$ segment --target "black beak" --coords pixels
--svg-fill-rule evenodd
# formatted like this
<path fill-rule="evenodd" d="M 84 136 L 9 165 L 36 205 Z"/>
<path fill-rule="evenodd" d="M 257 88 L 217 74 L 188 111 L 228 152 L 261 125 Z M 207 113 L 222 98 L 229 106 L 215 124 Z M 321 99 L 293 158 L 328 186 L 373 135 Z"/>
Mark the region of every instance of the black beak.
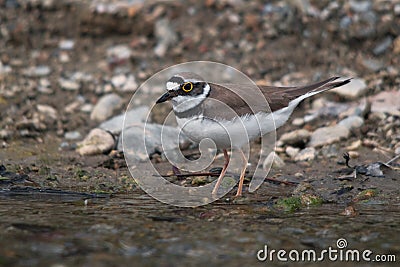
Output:
<path fill-rule="evenodd" d="M 158 105 L 158 103 L 162 103 L 172 98 L 173 96 L 169 93 L 171 92 L 167 92 L 161 96 L 156 102 Z"/>

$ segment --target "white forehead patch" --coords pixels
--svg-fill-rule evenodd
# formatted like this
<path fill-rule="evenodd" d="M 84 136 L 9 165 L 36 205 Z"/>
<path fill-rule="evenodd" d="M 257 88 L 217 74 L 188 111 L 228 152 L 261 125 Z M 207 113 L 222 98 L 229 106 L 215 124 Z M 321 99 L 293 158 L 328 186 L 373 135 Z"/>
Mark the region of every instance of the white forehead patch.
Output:
<path fill-rule="evenodd" d="M 180 85 L 178 83 L 172 82 L 167 82 L 166 85 L 166 87 L 168 91 L 171 90 L 178 90 Z"/>

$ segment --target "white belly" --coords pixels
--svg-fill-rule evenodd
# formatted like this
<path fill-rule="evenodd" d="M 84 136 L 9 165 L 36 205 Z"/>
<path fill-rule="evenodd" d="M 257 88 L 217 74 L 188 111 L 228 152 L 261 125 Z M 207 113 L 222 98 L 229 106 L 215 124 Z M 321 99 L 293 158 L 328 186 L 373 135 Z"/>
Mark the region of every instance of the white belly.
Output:
<path fill-rule="evenodd" d="M 217 147 L 221 149 L 226 148 L 241 148 L 241 147 L 257 137 L 275 130 L 275 126 L 272 114 L 261 112 L 256 114 L 256 116 L 250 116 L 238 117 L 232 121 L 224 120 L 218 122 L 212 119 L 200 117 L 194 117 L 190 119 L 186 118 L 183 119 L 177 118 L 178 125 L 189 138 L 196 142 L 199 142 L 206 138 L 212 139 Z"/>

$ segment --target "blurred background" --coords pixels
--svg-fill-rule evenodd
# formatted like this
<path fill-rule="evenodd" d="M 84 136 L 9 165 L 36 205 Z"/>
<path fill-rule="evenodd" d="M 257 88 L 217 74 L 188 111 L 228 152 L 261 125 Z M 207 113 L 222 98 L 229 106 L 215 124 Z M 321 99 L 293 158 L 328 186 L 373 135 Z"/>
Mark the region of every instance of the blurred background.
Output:
<path fill-rule="evenodd" d="M 400 90 L 400 0 L 287 0 L 265 1 L 228 0 L 184 1 L 104 0 L 0 0 L 0 226 L 0 264 L 25 266 L 54 264 L 66 261 L 73 265 L 100 266 L 104 263 L 132 264 L 132 258 L 138 259 L 138 263 L 153 265 L 162 261 L 165 266 L 176 266 L 177 262 L 200 265 L 210 261 L 216 265 L 228 261 L 232 266 L 255 263 L 255 252 L 268 242 L 278 248 L 325 248 L 347 233 L 351 244 L 364 249 L 371 248 L 389 253 L 399 252 L 398 183 L 398 172 L 385 180 L 369 177 L 350 182 L 339 174 L 331 174 L 339 162 L 343 163 L 342 152 L 349 151 L 353 165 L 378 161 L 386 162 L 400 153 Z M 141 84 L 157 72 L 172 65 L 195 60 L 206 60 L 224 63 L 242 71 L 259 84 L 300 85 L 334 76 L 353 77 L 352 85 L 334 93 L 329 93 L 320 101 L 306 100 L 294 114 L 288 125 L 278 131 L 278 138 L 286 132 L 295 132 L 280 139 L 277 152 L 283 163 L 276 162 L 275 177 L 302 182 L 307 181 L 307 186 L 293 188 L 268 184 L 242 203 L 231 204 L 229 198 L 214 205 L 191 210 L 166 206 L 153 200 L 140 190 L 128 172 L 117 144 L 122 120 L 118 115 L 124 112 L 133 94 Z M 271 209 L 279 198 L 298 194 L 302 192 L 323 198 L 320 202 L 334 204 L 294 215 Z M 144 107 L 133 112 L 140 122 L 150 104 L 161 95 L 164 88 L 147 88 L 135 105 Z M 154 123 L 162 122 L 170 108 L 167 104 L 155 108 L 151 118 Z M 160 163 L 164 172 L 171 170 L 155 144 L 153 162 Z M 174 182 L 189 185 L 200 185 L 210 181 L 190 178 Z M 90 146 L 81 140 L 90 140 L 94 136 L 103 141 Z M 348 129 L 334 128 L 347 117 L 353 118 L 343 123 Z M 352 204 L 374 198 L 363 207 Z M 117 194 L 117 198 L 109 198 L 109 194 Z"/>

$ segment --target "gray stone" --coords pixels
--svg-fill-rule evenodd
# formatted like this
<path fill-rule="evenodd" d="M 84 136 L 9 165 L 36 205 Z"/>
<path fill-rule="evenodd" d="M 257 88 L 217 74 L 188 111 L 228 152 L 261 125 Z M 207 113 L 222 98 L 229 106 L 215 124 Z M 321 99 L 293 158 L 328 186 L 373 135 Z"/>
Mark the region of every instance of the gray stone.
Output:
<path fill-rule="evenodd" d="M 342 139 L 347 139 L 350 134 L 350 132 L 348 128 L 342 125 L 337 125 L 333 126 L 323 127 L 318 129 L 311 134 L 311 139 L 308 145 L 314 147 L 323 146 L 329 144 L 331 144 L 337 142 Z"/>
<path fill-rule="evenodd" d="M 148 157 L 158 151 L 175 150 L 187 141 L 187 139 L 179 129 L 174 127 L 158 124 L 146 123 L 148 124 L 134 125 L 123 130 L 122 138 L 120 137 L 117 145 L 118 150 L 122 151 L 132 159 L 140 161 L 146 161 Z M 122 140 L 123 138 L 125 147 L 123 145 Z"/>
<path fill-rule="evenodd" d="M 41 113 L 53 119 L 57 119 L 58 118 L 58 114 L 56 109 L 48 105 L 44 105 L 38 104 L 37 106 L 37 110 Z"/>
<path fill-rule="evenodd" d="M 301 150 L 295 157 L 295 161 L 311 161 L 315 159 L 316 151 L 313 147 L 308 147 L 306 148 Z"/>
<path fill-rule="evenodd" d="M 376 113 L 386 113 L 397 116 L 400 116 L 400 91 L 396 90 L 391 90 L 393 91 L 385 91 L 378 94 L 369 98 L 372 104 L 371 105 L 371 112 Z"/>
<path fill-rule="evenodd" d="M 308 131 L 304 129 L 299 129 L 282 135 L 279 140 L 280 141 L 286 144 L 293 145 L 297 145 L 300 143 L 305 143 L 309 140 L 311 133 Z"/>
<path fill-rule="evenodd" d="M 93 120 L 99 121 L 100 122 L 105 120 L 109 118 L 114 112 L 116 110 L 120 108 L 122 104 L 122 98 L 116 94 L 111 93 L 113 94 L 107 94 L 100 98 L 98 102 L 94 107 L 91 113 L 90 118 Z"/>
<path fill-rule="evenodd" d="M 138 85 L 134 76 L 130 74 L 128 75 L 123 74 L 119 74 L 115 76 L 114 75 L 111 79 L 111 82 L 114 87 L 117 90 L 121 92 L 131 92 L 136 90 L 138 86 Z"/>
<path fill-rule="evenodd" d="M 163 57 L 166 53 L 169 47 L 171 47 L 177 40 L 177 36 L 174 29 L 172 27 L 169 20 L 164 18 L 159 20 L 155 23 L 155 35 L 158 40 L 156 47 L 154 49 L 154 53 L 159 57 Z"/>
<path fill-rule="evenodd" d="M 78 131 L 69 131 L 71 132 L 67 132 L 64 134 L 64 138 L 68 140 L 74 140 L 81 139 L 82 136 L 81 135 Z"/>
<path fill-rule="evenodd" d="M 109 151 L 114 147 L 115 143 L 113 136 L 109 133 L 101 129 L 96 128 L 92 130 L 91 131 L 85 139 L 77 144 L 77 152 L 81 155 L 94 155 L 101 154 L 105 153 Z"/>
<path fill-rule="evenodd" d="M 284 161 L 283 161 L 273 150 L 266 158 L 263 163 L 263 169 L 266 170 L 270 167 L 280 169 L 278 168 L 283 168 L 285 165 Z"/>
<path fill-rule="evenodd" d="M 357 13 L 363 13 L 368 11 L 371 10 L 372 6 L 372 2 L 367 0 L 362 1 L 360 0 L 350 0 L 349 3 L 351 10 Z"/>
<path fill-rule="evenodd" d="M 127 128 L 136 124 L 140 124 L 144 122 L 150 109 L 146 106 L 142 106 L 137 108 L 136 108 L 125 113 L 114 117 L 100 124 L 99 128 L 106 130 L 113 133 L 114 134 L 119 134 L 122 130 L 125 115 L 126 116 L 130 119 L 126 121 L 130 123 L 125 125 L 126 129 Z"/>
<path fill-rule="evenodd" d="M 48 76 L 51 72 L 51 70 L 49 66 L 41 65 L 39 66 L 34 66 L 27 68 L 22 71 L 23 75 L 34 78 L 37 77 L 41 77 Z"/>
<path fill-rule="evenodd" d="M 364 67 L 373 72 L 376 72 L 385 68 L 385 64 L 381 60 L 369 58 L 363 58 L 361 62 Z"/>
<path fill-rule="evenodd" d="M 287 146 L 285 150 L 285 152 L 290 158 L 294 159 L 296 157 L 300 150 L 301 149 L 290 146 Z"/>
<path fill-rule="evenodd" d="M 70 91 L 75 91 L 80 89 L 80 83 L 77 82 L 73 80 L 61 78 L 58 81 L 59 84 L 62 89 Z"/>
<path fill-rule="evenodd" d="M 130 48 L 126 45 L 118 45 L 108 48 L 106 53 L 108 62 L 112 64 L 120 62 L 126 61 L 130 58 L 131 54 L 131 52 Z"/>
<path fill-rule="evenodd" d="M 7 65 L 3 65 L 3 64 L 0 59 L 0 75 L 2 74 L 6 74 L 12 71 L 12 68 L 11 67 Z"/>
<path fill-rule="evenodd" d="M 376 55 L 377 56 L 382 54 L 392 45 L 393 39 L 391 36 L 388 36 L 380 42 L 373 50 L 374 55 Z"/>
<path fill-rule="evenodd" d="M 350 116 L 340 121 L 340 122 L 337 124 L 345 127 L 349 130 L 351 130 L 359 128 L 364 124 L 364 119 L 358 116 Z"/>
<path fill-rule="evenodd" d="M 349 99 L 353 99 L 363 95 L 365 94 L 368 88 L 364 80 L 362 79 L 353 79 L 351 82 L 343 86 L 330 90 L 344 97 Z"/>

